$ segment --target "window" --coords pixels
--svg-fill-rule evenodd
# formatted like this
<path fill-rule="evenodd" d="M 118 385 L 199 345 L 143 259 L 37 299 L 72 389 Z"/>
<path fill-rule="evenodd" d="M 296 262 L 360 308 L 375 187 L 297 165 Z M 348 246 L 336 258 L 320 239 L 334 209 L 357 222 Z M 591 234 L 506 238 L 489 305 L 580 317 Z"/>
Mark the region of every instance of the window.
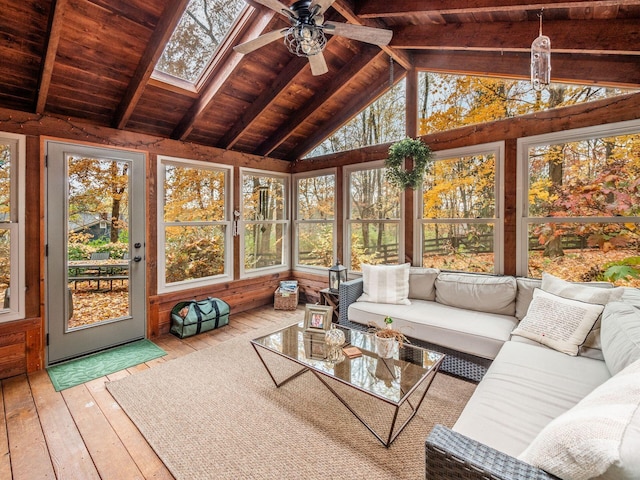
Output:
<path fill-rule="evenodd" d="M 404 259 L 403 228 L 402 222 L 403 212 L 403 197 L 401 191 L 387 182 L 385 178 L 385 169 L 379 161 L 366 168 L 345 168 L 346 177 L 345 186 L 347 190 L 348 205 L 345 222 L 348 247 L 345 251 L 345 264 L 350 270 L 359 271 L 361 263 L 372 264 L 395 264 Z"/>
<path fill-rule="evenodd" d="M 521 139 L 518 145 L 520 162 L 519 189 L 522 193 L 518 207 L 519 274 L 538 277 L 547 272 L 571 281 L 608 280 L 621 285 L 640 286 L 640 120 L 589 128 Z"/>
<path fill-rule="evenodd" d="M 307 154 L 306 158 L 332 153 L 361 148 L 365 146 L 374 145 L 395 141 L 404 138 L 406 134 L 405 115 L 406 96 L 405 91 L 405 80 L 403 79 L 393 86 L 384 94 L 364 109 L 350 121 Z"/>
<path fill-rule="evenodd" d="M 162 80 L 167 80 L 156 73 L 160 72 L 196 85 L 202 76 L 217 50 L 240 16 L 247 6 L 243 0 L 191 0 L 157 63 L 155 75 Z"/>
<path fill-rule="evenodd" d="M 503 154 L 503 143 L 476 146 L 436 153 L 434 163 L 429 167 L 422 186 L 417 195 L 418 224 L 416 230 L 420 238 L 415 256 L 421 258 L 423 266 L 443 269 L 487 273 L 501 273 L 502 267 L 500 248 L 502 241 L 502 225 L 499 204 L 500 171 Z"/>
<path fill-rule="evenodd" d="M 232 229 L 230 208 L 231 188 L 231 167 L 201 162 L 177 159 L 168 157 L 159 157 L 158 174 L 159 191 L 158 196 L 158 275 L 159 291 L 166 292 L 195 287 L 228 280 L 232 278 Z"/>
<path fill-rule="evenodd" d="M 638 91 L 637 89 L 623 89 L 604 87 L 596 87 L 592 85 L 569 85 L 554 83 L 540 92 L 534 91 L 530 80 L 515 80 L 474 76 L 419 72 L 419 101 L 420 135 L 444 131 L 467 125 L 485 123 L 565 106 L 585 103 Z"/>
<path fill-rule="evenodd" d="M 335 207 L 335 197 L 336 177 L 335 173 L 323 172 L 315 172 L 310 176 L 295 176 L 295 197 L 297 201 L 295 205 L 295 251 L 294 264 L 298 267 L 320 268 L 327 269 L 335 263 L 336 254 L 335 235 L 336 228 Z"/>
<path fill-rule="evenodd" d="M 242 202 L 240 220 L 238 228 L 241 235 L 242 275 L 261 274 L 269 270 L 284 270 L 289 268 L 289 249 L 288 245 L 289 223 L 287 199 L 288 195 L 288 175 L 283 175 L 247 169 L 241 169 Z"/>
<path fill-rule="evenodd" d="M 9 321 L 24 318 L 25 314 L 24 241 L 24 231 L 25 223 L 24 210 L 25 200 L 24 196 L 25 186 L 25 136 L 6 133 L 0 133 L 0 322 Z"/>

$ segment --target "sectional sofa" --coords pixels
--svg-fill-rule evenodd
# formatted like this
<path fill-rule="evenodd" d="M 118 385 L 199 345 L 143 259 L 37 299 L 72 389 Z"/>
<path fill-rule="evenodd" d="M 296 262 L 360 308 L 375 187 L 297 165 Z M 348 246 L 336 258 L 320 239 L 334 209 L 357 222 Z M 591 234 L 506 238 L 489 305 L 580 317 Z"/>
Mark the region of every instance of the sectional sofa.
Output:
<path fill-rule="evenodd" d="M 561 478 L 565 480 L 594 478 L 624 480 L 640 478 L 640 290 L 630 288 L 614 288 L 608 283 L 572 284 L 546 274 L 542 280 L 512 277 L 456 273 L 402 266 L 363 266 L 363 277 L 343 283 L 340 290 L 340 323 L 361 328 L 370 322 L 380 323 L 387 314 L 394 319 L 394 326 L 404 331 L 411 341 L 447 353 L 446 371 L 480 383 L 453 428 L 437 425 L 426 440 L 426 478 L 529 479 Z"/>

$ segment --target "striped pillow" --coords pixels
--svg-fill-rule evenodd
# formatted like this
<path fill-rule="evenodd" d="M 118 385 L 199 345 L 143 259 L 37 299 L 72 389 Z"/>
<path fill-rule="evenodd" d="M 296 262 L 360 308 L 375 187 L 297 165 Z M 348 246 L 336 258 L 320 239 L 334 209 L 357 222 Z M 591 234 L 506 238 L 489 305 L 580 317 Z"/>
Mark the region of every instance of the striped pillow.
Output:
<path fill-rule="evenodd" d="M 410 263 L 399 265 L 374 265 L 362 264 L 361 268 L 363 275 L 363 294 L 359 297 L 357 301 L 364 302 L 411 305 L 411 303 L 408 298 L 409 290 L 409 281 Z"/>

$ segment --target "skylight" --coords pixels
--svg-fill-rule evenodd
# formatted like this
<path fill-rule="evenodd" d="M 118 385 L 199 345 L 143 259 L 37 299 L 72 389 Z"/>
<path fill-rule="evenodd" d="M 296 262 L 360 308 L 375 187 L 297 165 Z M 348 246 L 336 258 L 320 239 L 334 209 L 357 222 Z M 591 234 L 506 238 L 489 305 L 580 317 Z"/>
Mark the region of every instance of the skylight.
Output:
<path fill-rule="evenodd" d="M 242 0 L 191 0 L 156 66 L 156 70 L 191 83 L 197 83 L 213 57 L 218 47 L 232 28 L 240 14 L 247 4 Z"/>

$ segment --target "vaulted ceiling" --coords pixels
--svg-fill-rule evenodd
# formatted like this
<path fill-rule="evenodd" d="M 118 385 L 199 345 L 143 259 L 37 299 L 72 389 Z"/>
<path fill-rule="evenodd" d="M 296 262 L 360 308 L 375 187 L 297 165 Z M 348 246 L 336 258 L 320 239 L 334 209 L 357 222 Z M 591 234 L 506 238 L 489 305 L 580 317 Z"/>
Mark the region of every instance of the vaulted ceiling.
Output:
<path fill-rule="evenodd" d="M 196 87 L 165 82 L 152 70 L 189 1 L 183 0 L 0 0 L 0 107 L 78 119 L 91 123 L 288 160 L 298 159 L 389 88 L 391 75 L 396 82 L 410 69 L 519 78 L 529 77 L 530 48 L 539 31 L 539 13 L 543 8 L 544 34 L 552 39 L 552 81 L 630 87 L 640 87 L 640 0 L 602 1 L 540 1 L 530 4 L 515 0 L 394 0 L 336 0 L 327 13 L 327 20 L 392 29 L 394 34 L 389 47 L 378 47 L 331 35 L 324 52 L 329 73 L 313 77 L 306 59 L 291 55 L 280 41 L 246 55 L 237 54 L 231 47 L 269 31 L 288 27 L 285 17 L 253 1 L 217 52 L 203 81 Z"/>

